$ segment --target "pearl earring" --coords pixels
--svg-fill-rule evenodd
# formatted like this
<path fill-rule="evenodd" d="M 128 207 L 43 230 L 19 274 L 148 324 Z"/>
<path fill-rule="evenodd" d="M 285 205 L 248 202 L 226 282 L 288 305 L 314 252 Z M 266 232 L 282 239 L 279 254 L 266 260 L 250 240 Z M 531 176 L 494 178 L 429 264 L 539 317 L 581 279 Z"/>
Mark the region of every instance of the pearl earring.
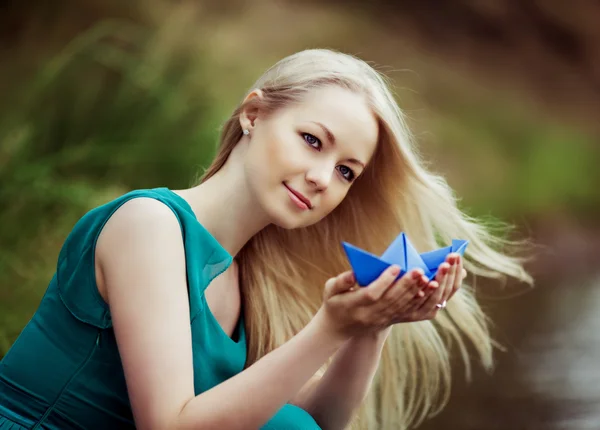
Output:
<path fill-rule="evenodd" d="M 249 131 L 248 129 L 244 129 L 243 132 L 244 135 L 249 135 Z"/>

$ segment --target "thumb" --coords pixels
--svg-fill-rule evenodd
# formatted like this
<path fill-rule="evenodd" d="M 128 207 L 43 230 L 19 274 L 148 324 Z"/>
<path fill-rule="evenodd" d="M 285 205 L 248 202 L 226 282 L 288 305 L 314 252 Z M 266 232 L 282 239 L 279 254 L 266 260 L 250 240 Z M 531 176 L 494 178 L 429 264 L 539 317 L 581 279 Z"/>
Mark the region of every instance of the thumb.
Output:
<path fill-rule="evenodd" d="M 328 280 L 325 285 L 325 298 L 329 298 L 349 290 L 355 283 L 355 279 L 354 275 L 352 271 L 346 271 L 335 277 Z"/>

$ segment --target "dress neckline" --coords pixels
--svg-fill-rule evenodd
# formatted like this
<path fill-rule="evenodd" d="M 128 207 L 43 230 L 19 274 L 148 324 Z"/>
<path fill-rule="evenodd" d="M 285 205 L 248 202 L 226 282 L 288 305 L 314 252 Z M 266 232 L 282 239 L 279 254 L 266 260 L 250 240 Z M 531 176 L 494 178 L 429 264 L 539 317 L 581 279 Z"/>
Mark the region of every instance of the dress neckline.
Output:
<path fill-rule="evenodd" d="M 160 188 L 161 189 L 166 191 L 176 199 L 185 209 L 188 212 L 192 215 L 197 223 L 202 229 L 203 231 L 210 240 L 213 247 L 221 253 L 227 256 L 231 264 L 233 257 L 221 244 L 212 234 L 198 219 L 193 209 L 186 199 L 174 191 L 166 187 Z"/>
<path fill-rule="evenodd" d="M 167 192 L 177 200 L 194 218 L 196 222 L 208 238 L 215 250 L 227 257 L 228 261 L 227 268 L 231 265 L 233 258 L 229 253 L 211 233 L 204 226 L 198 219 L 190 204 L 181 195 L 166 187 L 160 188 L 161 189 Z M 241 309 L 237 325 L 232 337 L 227 334 L 212 312 L 204 294 L 202 295 L 207 313 L 209 317 L 218 329 L 220 333 L 236 345 L 240 345 L 245 339 L 245 325 L 243 315 L 243 309 Z M 237 336 L 237 340 L 233 338 Z"/>

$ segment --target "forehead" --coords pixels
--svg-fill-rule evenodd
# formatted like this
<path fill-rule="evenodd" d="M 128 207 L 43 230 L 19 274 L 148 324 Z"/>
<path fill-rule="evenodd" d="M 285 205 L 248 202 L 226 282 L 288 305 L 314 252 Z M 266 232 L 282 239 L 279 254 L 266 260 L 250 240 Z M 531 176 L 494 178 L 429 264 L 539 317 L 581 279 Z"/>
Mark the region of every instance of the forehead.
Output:
<path fill-rule="evenodd" d="M 369 161 L 375 149 L 378 137 L 378 124 L 375 116 L 367 103 L 365 95 L 339 87 L 331 86 L 312 90 L 302 102 L 292 107 L 289 112 L 295 121 L 302 122 L 311 122 L 316 121 L 322 123 L 332 132 L 335 137 L 337 147 L 350 157 L 357 158 L 365 163 Z"/>

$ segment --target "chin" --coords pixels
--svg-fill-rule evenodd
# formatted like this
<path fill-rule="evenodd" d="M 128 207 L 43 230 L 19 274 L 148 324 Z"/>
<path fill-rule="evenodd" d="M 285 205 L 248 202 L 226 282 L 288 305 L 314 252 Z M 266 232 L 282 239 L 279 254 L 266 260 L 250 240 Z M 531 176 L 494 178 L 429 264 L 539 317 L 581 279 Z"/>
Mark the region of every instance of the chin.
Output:
<path fill-rule="evenodd" d="M 279 207 L 277 208 L 270 208 L 273 209 L 269 211 L 271 218 L 271 223 L 281 228 L 289 230 L 306 227 L 312 224 L 309 216 L 305 213 L 294 213 L 294 211 L 286 207 Z"/>
<path fill-rule="evenodd" d="M 273 218 L 272 223 L 277 226 L 284 229 L 289 230 L 305 227 L 311 224 L 308 224 L 299 220 L 298 217 L 291 216 L 290 214 L 280 214 L 280 216 Z"/>
<path fill-rule="evenodd" d="M 308 227 L 315 224 L 319 222 L 323 217 L 316 219 L 312 213 L 310 217 L 310 215 L 305 213 L 303 217 L 302 214 L 295 214 L 288 210 L 283 210 L 285 211 L 280 212 L 277 217 L 274 217 L 272 223 L 276 225 L 281 228 L 289 230 L 303 228 Z"/>

